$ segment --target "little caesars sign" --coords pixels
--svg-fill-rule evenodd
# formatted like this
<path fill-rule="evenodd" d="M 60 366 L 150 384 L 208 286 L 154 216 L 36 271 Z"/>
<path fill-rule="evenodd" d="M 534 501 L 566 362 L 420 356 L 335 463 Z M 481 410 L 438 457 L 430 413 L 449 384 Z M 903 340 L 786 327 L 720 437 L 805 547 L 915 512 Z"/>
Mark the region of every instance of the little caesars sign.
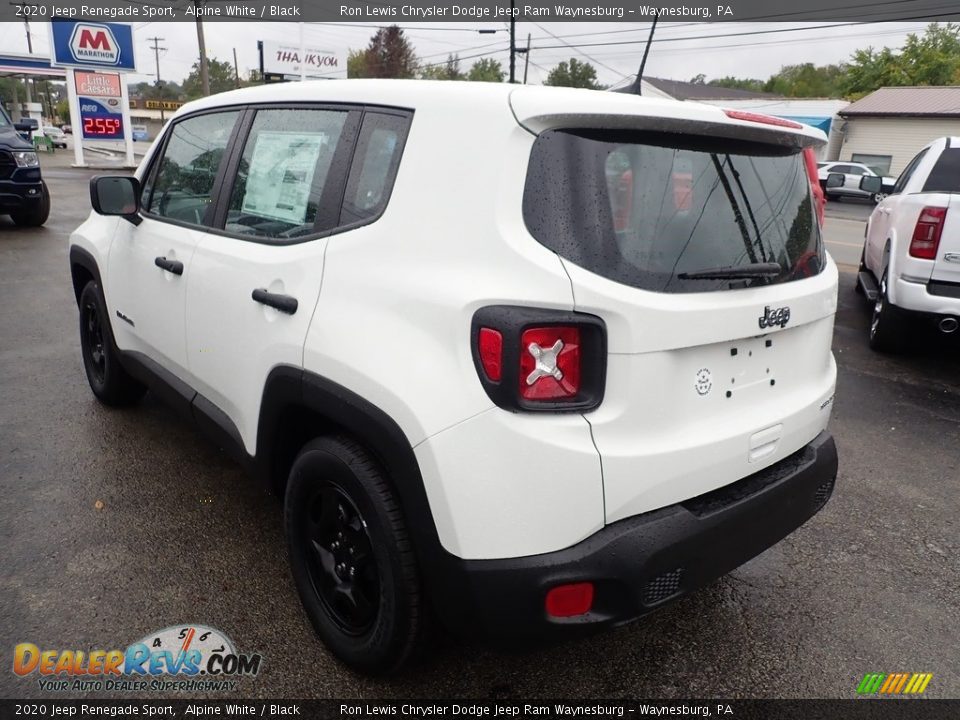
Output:
<path fill-rule="evenodd" d="M 301 71 L 301 53 L 306 78 L 324 79 L 347 78 L 347 63 L 346 52 L 320 49 L 308 47 L 302 50 L 297 46 L 268 41 L 262 41 L 263 69 L 266 74 L 275 74 L 299 78 Z"/>

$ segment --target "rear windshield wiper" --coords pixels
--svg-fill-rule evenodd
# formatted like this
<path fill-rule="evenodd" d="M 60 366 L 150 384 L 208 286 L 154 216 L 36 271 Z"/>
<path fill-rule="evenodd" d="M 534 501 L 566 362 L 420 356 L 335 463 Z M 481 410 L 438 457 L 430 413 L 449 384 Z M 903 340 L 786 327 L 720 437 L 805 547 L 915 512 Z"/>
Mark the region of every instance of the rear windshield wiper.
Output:
<path fill-rule="evenodd" d="M 693 272 L 684 272 L 676 274 L 678 279 L 745 279 L 772 278 L 781 274 L 784 269 L 777 263 L 752 263 L 744 265 L 712 268 Z"/>

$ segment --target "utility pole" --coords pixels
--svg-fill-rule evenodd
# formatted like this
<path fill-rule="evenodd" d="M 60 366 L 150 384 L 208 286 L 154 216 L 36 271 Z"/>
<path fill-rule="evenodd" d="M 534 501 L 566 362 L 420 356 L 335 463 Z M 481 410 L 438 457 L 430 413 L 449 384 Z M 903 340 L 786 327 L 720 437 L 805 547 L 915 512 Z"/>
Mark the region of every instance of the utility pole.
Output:
<path fill-rule="evenodd" d="M 161 104 L 160 110 L 161 118 L 161 123 L 165 122 L 164 111 L 162 105 L 163 100 L 162 95 L 162 83 L 159 64 L 159 53 L 161 50 L 166 51 L 167 49 L 159 46 L 159 42 L 164 41 L 164 38 L 156 37 L 146 39 L 153 41 L 154 45 L 150 47 L 155 52 L 156 74 L 156 84 L 158 99 Z"/>
<path fill-rule="evenodd" d="M 525 60 L 523 80 L 523 84 L 526 86 L 527 82 L 529 63 L 529 59 L 531 42 L 531 35 L 532 34 L 528 33 L 526 49 L 525 50 Z"/>
<path fill-rule="evenodd" d="M 201 0 L 194 0 L 194 6 L 197 11 L 196 20 L 199 53 L 200 59 L 200 68 L 202 92 L 205 97 L 210 95 L 209 75 L 208 64 L 205 47 L 205 43 L 202 19 L 200 10 L 201 6 Z"/>
<path fill-rule="evenodd" d="M 33 55 L 32 38 L 30 31 L 29 17 L 26 13 L 25 9 L 27 6 L 25 2 L 10 2 L 9 4 L 14 7 L 20 7 L 23 13 L 27 44 L 29 54 Z M 26 91 L 26 103 L 32 103 L 32 96 L 31 79 L 25 76 L 24 80 Z M 19 108 L 18 113 L 19 116 Z"/>
<path fill-rule="evenodd" d="M 509 83 L 515 83 L 515 57 L 516 53 L 515 34 L 515 18 L 514 14 L 515 8 L 515 0 L 511 0 L 510 7 L 511 7 L 510 26 L 510 50 L 509 73 Z"/>
<path fill-rule="evenodd" d="M 240 81 L 238 67 L 236 49 L 234 46 L 233 51 L 233 55 L 235 74 L 235 87 L 240 89 Z"/>

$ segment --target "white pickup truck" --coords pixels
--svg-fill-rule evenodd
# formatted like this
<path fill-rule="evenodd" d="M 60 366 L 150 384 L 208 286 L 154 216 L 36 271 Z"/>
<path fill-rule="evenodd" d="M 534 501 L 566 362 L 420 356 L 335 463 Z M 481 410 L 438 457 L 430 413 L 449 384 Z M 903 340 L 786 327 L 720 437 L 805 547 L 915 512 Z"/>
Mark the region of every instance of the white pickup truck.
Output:
<path fill-rule="evenodd" d="M 892 193 L 877 205 L 867 223 L 864 248 L 858 275 L 857 287 L 874 305 L 870 331 L 870 346 L 877 351 L 893 352 L 904 348 L 912 330 L 927 321 L 944 334 L 955 333 L 960 325 L 960 137 L 947 137 L 933 141 L 921 150 L 900 175 Z M 879 178 L 865 177 L 860 181 L 862 189 L 870 191 Z"/>

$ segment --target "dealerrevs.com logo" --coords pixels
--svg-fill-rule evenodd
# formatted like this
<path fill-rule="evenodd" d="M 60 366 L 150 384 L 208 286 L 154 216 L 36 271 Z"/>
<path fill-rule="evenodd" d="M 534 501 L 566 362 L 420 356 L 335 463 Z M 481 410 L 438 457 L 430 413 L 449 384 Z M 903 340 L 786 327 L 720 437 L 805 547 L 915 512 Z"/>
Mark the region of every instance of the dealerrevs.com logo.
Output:
<path fill-rule="evenodd" d="M 72 650 L 42 649 L 31 643 L 19 643 L 14 649 L 13 672 L 22 677 L 35 676 L 42 691 L 111 691 L 115 692 L 172 691 L 235 691 L 242 677 L 255 677 L 262 669 L 263 655 L 238 653 L 229 637 L 214 628 L 201 625 L 182 625 L 168 627 L 151 634 L 121 650 Z"/>

